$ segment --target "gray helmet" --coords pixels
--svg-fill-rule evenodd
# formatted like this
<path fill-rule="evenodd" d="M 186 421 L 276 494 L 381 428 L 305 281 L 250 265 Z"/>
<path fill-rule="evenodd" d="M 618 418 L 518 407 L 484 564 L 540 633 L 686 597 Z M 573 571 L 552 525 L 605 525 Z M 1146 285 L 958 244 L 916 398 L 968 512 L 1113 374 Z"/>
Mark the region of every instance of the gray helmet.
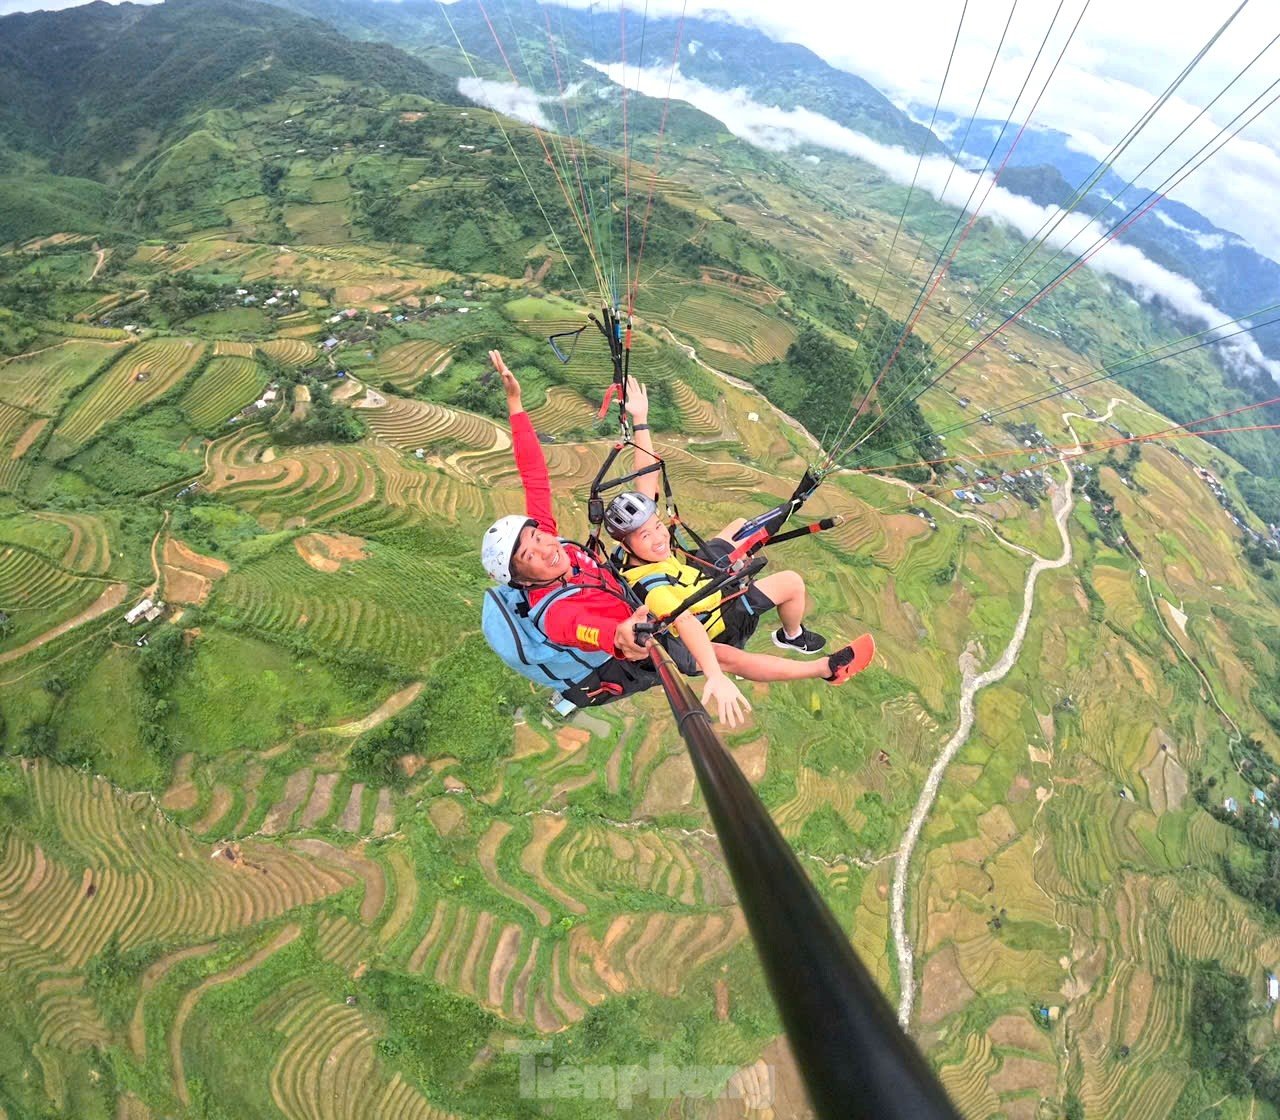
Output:
<path fill-rule="evenodd" d="M 637 492 L 625 492 L 614 498 L 609 504 L 605 512 L 605 527 L 611 537 L 620 541 L 645 524 L 657 511 L 657 504 L 650 496 Z"/>

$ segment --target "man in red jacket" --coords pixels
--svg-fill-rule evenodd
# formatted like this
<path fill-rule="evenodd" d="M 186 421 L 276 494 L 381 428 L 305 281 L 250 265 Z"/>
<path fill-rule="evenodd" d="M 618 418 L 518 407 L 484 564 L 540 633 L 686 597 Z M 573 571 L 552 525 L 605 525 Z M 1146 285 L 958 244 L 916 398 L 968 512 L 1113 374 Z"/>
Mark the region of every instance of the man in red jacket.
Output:
<path fill-rule="evenodd" d="M 626 592 L 614 575 L 583 548 L 560 538 L 552 506 L 550 480 L 543 451 L 522 402 L 520 385 L 496 349 L 489 356 L 501 377 L 507 399 L 515 460 L 525 493 L 526 515 L 509 515 L 496 521 L 483 537 L 482 558 L 487 573 L 497 582 L 525 588 L 531 608 L 554 589 L 569 583 L 585 589 L 552 605 L 542 618 L 542 630 L 553 643 L 585 650 L 606 652 L 623 661 L 648 662 L 648 651 L 635 640 L 635 625 L 649 617 L 646 608 L 633 609 Z M 633 381 L 629 388 L 628 401 L 638 459 L 653 452 L 647 421 L 648 403 L 644 387 Z"/>

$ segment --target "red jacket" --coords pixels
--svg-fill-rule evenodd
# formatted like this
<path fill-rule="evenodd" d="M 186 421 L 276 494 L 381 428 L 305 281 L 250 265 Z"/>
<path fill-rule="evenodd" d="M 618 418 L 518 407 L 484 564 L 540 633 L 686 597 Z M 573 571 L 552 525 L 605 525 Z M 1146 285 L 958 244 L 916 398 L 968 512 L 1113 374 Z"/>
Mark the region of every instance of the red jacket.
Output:
<path fill-rule="evenodd" d="M 564 549 L 573 567 L 565 582 L 585 587 L 581 591 L 554 604 L 543 617 L 542 628 L 547 637 L 555 643 L 588 651 L 601 651 L 614 654 L 615 631 L 633 612 L 616 577 L 578 545 L 566 542 Z M 550 479 L 542 449 L 527 414 L 519 411 L 510 417 L 515 461 L 525 493 L 527 514 L 544 532 L 559 535 L 552 507 Z M 535 605 L 559 585 L 529 590 L 530 605 Z"/>

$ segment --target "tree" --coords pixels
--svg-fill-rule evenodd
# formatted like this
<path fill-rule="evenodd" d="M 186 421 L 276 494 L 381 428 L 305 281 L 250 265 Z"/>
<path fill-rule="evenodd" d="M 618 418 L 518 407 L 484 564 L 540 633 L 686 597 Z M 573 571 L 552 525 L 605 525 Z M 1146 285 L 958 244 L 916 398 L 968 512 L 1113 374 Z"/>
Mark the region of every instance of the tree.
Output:
<path fill-rule="evenodd" d="M 1235 1094 L 1248 1091 L 1249 1048 L 1246 1027 L 1249 1016 L 1249 998 L 1248 985 L 1244 977 L 1228 972 L 1216 961 L 1200 961 L 1195 964 L 1192 973 L 1192 996 L 1188 1025 L 1191 1042 L 1191 1065 L 1206 1076 L 1215 1079 L 1225 1091 Z"/>

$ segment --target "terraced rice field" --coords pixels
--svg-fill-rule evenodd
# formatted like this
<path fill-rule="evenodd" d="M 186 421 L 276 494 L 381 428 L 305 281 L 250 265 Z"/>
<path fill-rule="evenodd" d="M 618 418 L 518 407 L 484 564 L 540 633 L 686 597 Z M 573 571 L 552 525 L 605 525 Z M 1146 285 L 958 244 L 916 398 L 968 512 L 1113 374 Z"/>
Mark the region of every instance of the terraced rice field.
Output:
<path fill-rule="evenodd" d="M 589 430 L 596 420 L 596 410 L 577 392 L 558 386 L 553 386 L 548 390 L 546 400 L 543 404 L 528 413 L 536 431 L 548 434 L 560 434 L 567 431 Z"/>
<path fill-rule="evenodd" d="M 566 830 L 562 821 L 552 817 L 535 818 L 533 842 L 521 853 L 521 864 L 528 873 L 572 912 L 586 913 L 616 891 L 637 890 L 665 895 L 683 906 L 730 906 L 735 898 L 720 860 L 703 838 L 682 838 L 678 841 L 657 831 L 621 830 L 595 825 Z"/>
<path fill-rule="evenodd" d="M 759 277 L 735 274 L 719 268 L 703 267 L 698 285 L 707 291 L 716 290 L 732 298 L 745 301 L 758 306 L 769 306 L 778 302 L 785 294 L 784 290 Z"/>
<path fill-rule="evenodd" d="M 105 295 L 87 306 L 75 315 L 79 325 L 85 325 L 87 329 L 113 329 L 111 328 L 96 328 L 89 326 L 95 318 L 102 317 L 129 299 L 128 295 L 118 292 L 113 292 Z"/>
<path fill-rule="evenodd" d="M 383 547 L 370 556 L 335 573 L 318 572 L 303 561 L 291 546 L 226 576 L 214 589 L 212 602 L 260 631 L 286 635 L 302 633 L 326 648 L 367 650 L 414 668 L 444 652 L 457 633 L 453 618 L 458 573 L 452 565 Z"/>
<path fill-rule="evenodd" d="M 309 335 L 317 334 L 324 330 L 324 324 L 317 322 L 308 311 L 304 310 L 281 316 L 276 322 L 276 331 L 282 338 L 291 339 L 303 338 Z"/>
<path fill-rule="evenodd" d="M 0 606 L 9 616 L 13 625 L 3 644 L 10 646 L 21 644 L 50 628 L 62 619 L 84 609 L 102 593 L 105 585 L 95 580 L 85 579 L 56 567 L 37 553 L 9 546 L 0 549 Z"/>
<path fill-rule="evenodd" d="M 123 946 L 207 939 L 276 917 L 289 909 L 325 898 L 349 885 L 349 877 L 331 866 L 321 866 L 295 853 L 266 845 L 248 846 L 237 859 L 210 858 L 211 849 L 197 845 L 163 818 L 144 796 L 132 798 L 87 775 L 47 764 L 25 763 L 22 772 L 31 800 L 32 821 L 65 837 L 56 855 L 43 850 L 24 830 L 10 830 L 0 846 L 0 941 L 10 976 L 33 985 L 37 998 L 33 1006 L 44 1044 L 72 1050 L 105 1043 L 108 1036 L 93 1004 L 81 991 L 84 978 L 74 975 L 113 937 Z"/>
<path fill-rule="evenodd" d="M 163 394 L 196 364 L 205 349 L 204 344 L 188 339 L 156 339 L 136 344 L 80 395 L 62 419 L 54 434 L 64 445 L 78 446 L 86 442 L 105 425 Z"/>
<path fill-rule="evenodd" d="M 271 357 L 285 365 L 302 366 L 315 360 L 319 352 L 315 345 L 297 338 L 276 338 L 263 343 L 258 347 Z"/>
<path fill-rule="evenodd" d="M 61 566 L 72 571 L 90 575 L 102 575 L 107 571 L 111 558 L 109 537 L 105 523 L 100 516 L 89 513 L 78 513 L 72 514 L 47 511 L 38 515 L 41 519 L 62 525 L 68 530 L 69 538 L 66 550 L 60 561 Z"/>
<path fill-rule="evenodd" d="M 518 480 L 507 436 L 503 432 L 501 442 L 491 450 L 460 453 L 449 457 L 450 464 L 469 482 L 505 491 L 504 497 L 513 507 L 519 504 L 518 493 L 510 489 Z M 589 444 L 556 444 L 543 447 L 550 475 L 563 492 L 584 493 L 603 461 L 608 445 L 600 442 Z"/>
<path fill-rule="evenodd" d="M 1184 1086 L 1178 1070 L 1169 1067 L 1168 1055 L 1183 1051 L 1191 988 L 1185 963 L 1197 960 L 1219 960 L 1227 970 L 1250 976 L 1259 957 L 1270 960 L 1275 951 L 1274 938 L 1243 914 L 1240 900 L 1229 898 L 1205 878 L 1193 884 L 1130 875 L 1119 882 L 1104 901 L 1105 924 L 1097 932 L 1105 936 L 1119 962 L 1071 1008 L 1071 1022 L 1079 1040 L 1083 1077 L 1078 1092 L 1089 1116 L 1167 1115 Z M 1121 1045 L 1130 1048 L 1122 1061 L 1116 1054 Z"/>
<path fill-rule="evenodd" d="M 488 449 L 496 446 L 510 447 L 509 437 L 490 420 L 430 402 L 391 397 L 384 407 L 362 411 L 362 417 L 379 438 L 397 448 L 413 450 L 419 447 L 430 449 L 434 444 L 448 443 L 474 449 Z"/>
<path fill-rule="evenodd" d="M 377 495 L 378 481 L 370 454 L 362 448 L 323 447 L 303 448 L 288 456 L 226 472 L 212 481 L 209 487 L 221 491 L 239 506 L 278 526 L 289 520 L 292 525 L 315 525 L 341 518 L 373 502 Z"/>
<path fill-rule="evenodd" d="M 225 356 L 214 358 L 180 399 L 179 404 L 197 428 L 208 429 L 224 425 L 228 419 L 254 400 L 265 383 L 265 376 L 252 357 L 238 356 Z"/>
<path fill-rule="evenodd" d="M 687 434 L 698 436 L 718 435 L 722 433 L 722 426 L 713 405 L 697 396 L 685 381 L 677 379 L 672 386 L 674 396 L 681 415 L 681 426 Z"/>
<path fill-rule="evenodd" d="M 13 493 L 19 489 L 28 464 L 22 461 L 22 456 L 30 444 L 43 428 L 45 422 L 37 419 L 31 413 L 11 405 L 0 403 L 0 492 Z"/>
<path fill-rule="evenodd" d="M 676 398 L 684 431 L 693 435 L 722 434 L 722 426 L 713 404 L 698 397 L 688 382 L 690 361 L 673 346 L 659 343 L 649 335 L 637 331 L 633 340 L 632 371 L 647 384 L 669 384 Z M 574 394 L 590 408 L 589 402 L 600 400 L 609 380 L 609 357 L 604 339 L 593 326 L 579 337 L 570 361 L 562 370 Z M 514 325 L 525 332 L 538 338 L 582 327 L 581 318 L 563 317 L 517 318 Z M 572 399 L 563 388 L 550 389 L 548 403 L 530 415 L 542 414 L 546 409 L 550 422 L 560 422 L 562 403 Z M 594 410 L 589 421 L 565 427 L 582 427 L 594 422 Z M 539 429 L 554 433 L 555 428 L 546 425 Z M 533 306 L 535 301 L 519 301 L 524 305 Z"/>
<path fill-rule="evenodd" d="M 452 901 L 438 901 L 424 937 L 413 951 L 406 967 L 481 1003 L 513 1023 L 532 1025 L 541 1031 L 556 1031 L 580 1021 L 589 1009 L 611 996 L 638 989 L 674 994 L 701 968 L 727 954 L 745 935 L 745 926 L 737 910 L 682 915 L 659 912 L 617 916 L 599 938 L 583 925 L 574 927 L 567 941 L 552 939 L 486 911 Z M 657 952 L 657 946 L 668 946 L 670 953 Z"/>
<path fill-rule="evenodd" d="M 303 982 L 293 985 L 279 996 L 267 999 L 254 1012 L 254 1021 L 288 1039 L 277 1057 L 269 1078 L 272 1100 L 288 1120 L 356 1120 L 368 1116 L 393 1116 L 407 1120 L 452 1120 L 448 1114 L 431 1106 L 424 1096 L 398 1073 L 390 1074 L 383 1068 L 376 1051 L 377 1038 L 371 1025 L 359 1011 L 333 1002 L 330 997 Z"/>
<path fill-rule="evenodd" d="M 70 338 L 115 341 L 124 341 L 132 338 L 131 334 L 120 328 L 89 325 L 88 323 L 44 320 L 37 320 L 37 324 L 46 332 Z"/>
<path fill-rule="evenodd" d="M 378 471 L 384 486 L 383 499 L 388 507 L 397 510 L 412 510 L 424 517 L 443 517 L 450 521 L 465 519 L 479 521 L 488 518 L 492 508 L 483 488 L 437 468 L 425 466 L 388 449 L 383 449 L 377 457 Z"/>
<path fill-rule="evenodd" d="M 712 364 L 731 373 L 745 373 L 756 367 L 782 358 L 797 335 L 795 327 L 775 314 L 767 314 L 754 305 L 712 291 L 692 294 L 680 302 L 670 320 L 672 329 L 692 339 Z"/>
<path fill-rule="evenodd" d="M 81 385 L 111 356 L 119 353 L 126 344 L 89 341 L 69 341 L 28 354 L 0 361 L 0 402 L 46 416 L 54 414 L 72 393 Z"/>
<path fill-rule="evenodd" d="M 378 356 L 377 367 L 384 380 L 389 381 L 402 391 L 410 392 L 423 379 L 441 373 L 448 365 L 449 347 L 433 340 L 413 340 L 393 346 Z"/>

